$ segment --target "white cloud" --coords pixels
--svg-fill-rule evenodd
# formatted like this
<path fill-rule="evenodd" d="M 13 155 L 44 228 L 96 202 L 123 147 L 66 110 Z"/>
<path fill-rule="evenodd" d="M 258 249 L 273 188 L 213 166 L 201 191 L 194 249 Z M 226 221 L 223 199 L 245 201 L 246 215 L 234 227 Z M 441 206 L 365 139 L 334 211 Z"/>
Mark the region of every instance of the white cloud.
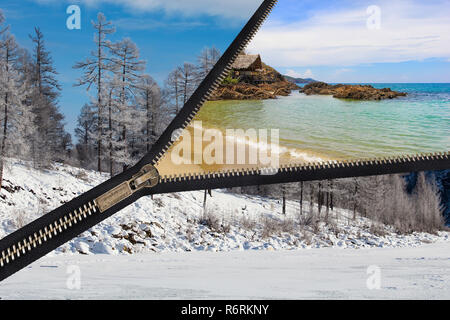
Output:
<path fill-rule="evenodd" d="M 349 73 L 353 71 L 352 69 L 346 68 L 343 68 L 339 69 L 335 71 L 335 75 L 340 75 L 345 73 Z"/>
<path fill-rule="evenodd" d="M 165 22 L 158 20 L 145 18 L 139 18 L 136 17 L 132 18 L 123 18 L 111 21 L 114 25 L 121 29 L 126 30 L 148 30 L 161 29 L 170 27 L 172 29 L 176 28 L 186 30 L 186 29 L 202 27 L 206 25 L 206 24 L 199 21 L 185 21 Z"/>
<path fill-rule="evenodd" d="M 175 14 L 183 16 L 196 16 L 205 14 L 212 16 L 216 16 L 235 19 L 248 19 L 262 2 L 262 0 L 228 0 L 224 1 L 220 0 L 71 0 L 71 2 L 81 3 L 93 7 L 98 7 L 101 5 L 113 4 L 121 6 L 132 12 L 140 13 L 145 12 L 151 12 L 157 10 L 162 10 L 169 14 Z M 61 0 L 34 0 L 41 3 L 50 3 Z"/>
<path fill-rule="evenodd" d="M 448 16 L 450 9 L 450 2 L 443 0 L 421 2 L 401 0 L 392 1 L 382 0 L 379 4 L 381 11 L 381 30 L 369 30 L 366 23 L 368 18 L 365 5 L 357 6 L 337 12 L 317 11 L 307 20 L 284 23 L 280 21 L 269 21 L 257 35 L 248 50 L 261 53 L 265 61 L 277 67 L 325 66 L 340 65 L 348 66 L 369 63 L 399 62 L 432 58 L 450 59 L 450 20 Z"/>
<path fill-rule="evenodd" d="M 311 70 L 309 69 L 307 69 L 304 73 L 298 72 L 294 70 L 290 69 L 289 69 L 284 73 L 288 76 L 290 76 L 296 78 L 313 78 L 314 76 Z"/>

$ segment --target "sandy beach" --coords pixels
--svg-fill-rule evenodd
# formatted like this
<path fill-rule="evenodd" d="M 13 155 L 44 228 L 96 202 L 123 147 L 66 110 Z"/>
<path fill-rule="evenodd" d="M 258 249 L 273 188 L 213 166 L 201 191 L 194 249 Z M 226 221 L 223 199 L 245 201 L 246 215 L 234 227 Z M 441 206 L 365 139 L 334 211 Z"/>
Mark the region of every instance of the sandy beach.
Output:
<path fill-rule="evenodd" d="M 305 151 L 276 144 L 265 143 L 267 141 L 260 141 L 241 136 L 233 136 L 227 135 L 225 130 L 221 129 L 198 127 L 193 123 L 186 128 L 182 138 L 175 143 L 164 156 L 158 164 L 157 168 L 161 176 L 169 176 L 189 174 L 210 173 L 236 170 L 237 171 L 278 167 L 282 165 L 295 164 L 303 164 L 307 163 L 325 161 L 326 159 Z M 199 133 L 204 138 L 203 142 L 199 143 Z M 215 138 L 205 139 L 209 135 Z M 197 129 L 197 139 L 195 135 Z"/>

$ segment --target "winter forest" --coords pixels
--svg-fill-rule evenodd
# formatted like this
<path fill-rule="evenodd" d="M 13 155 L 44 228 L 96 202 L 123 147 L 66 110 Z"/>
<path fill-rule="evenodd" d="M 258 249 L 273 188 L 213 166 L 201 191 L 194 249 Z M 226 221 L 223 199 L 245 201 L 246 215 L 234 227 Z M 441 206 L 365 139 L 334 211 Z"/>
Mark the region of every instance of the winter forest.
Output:
<path fill-rule="evenodd" d="M 61 89 L 56 78 L 57 72 L 53 65 L 51 52 L 46 49 L 45 36 L 37 26 L 29 35 L 33 50 L 29 52 L 18 45 L 2 13 L 0 11 L 0 126 L 0 189 L 3 178 L 4 158 L 13 157 L 31 161 L 34 168 L 46 168 L 53 162 L 60 162 L 73 166 L 107 173 L 114 176 L 135 163 L 150 149 L 169 122 L 178 112 L 220 57 L 220 52 L 215 48 L 206 48 L 199 53 L 197 61 L 176 67 L 168 76 L 162 88 L 146 71 L 146 63 L 140 59 L 138 46 L 130 39 L 126 38 L 118 42 L 109 41 L 109 36 L 115 32 L 115 27 L 101 12 L 93 23 L 95 34 L 91 49 L 84 59 L 74 62 L 73 67 L 81 72 L 79 79 L 74 79 L 74 85 L 86 88 L 91 101 L 81 107 L 74 139 L 64 128 L 64 117 L 59 110 L 58 99 Z M 392 226 L 401 233 L 410 233 L 414 231 L 436 232 L 444 227 L 443 212 L 438 187 L 421 173 L 417 179 L 417 187 L 412 191 L 407 189 L 406 180 L 400 176 L 350 179 L 322 182 L 300 183 L 280 186 L 241 188 L 233 191 L 277 198 L 285 211 L 286 199 L 298 201 L 302 223 L 312 225 L 318 222 L 329 223 L 336 207 L 352 210 L 355 219 L 358 214 Z"/>
<path fill-rule="evenodd" d="M 71 135 L 64 130 L 64 116 L 59 112 L 58 97 L 61 89 L 56 79 L 57 71 L 53 66 L 51 54 L 45 47 L 45 36 L 37 26 L 30 38 L 33 44 L 33 51 L 29 52 L 18 46 L 13 35 L 6 24 L 4 15 L 0 15 L 1 34 L 2 102 L 2 119 L 1 157 L 15 156 L 33 160 L 34 167 L 44 167 L 52 161 L 61 161 L 114 175 L 141 158 L 144 153 L 148 151 L 160 133 L 192 94 L 198 84 L 214 65 L 221 53 L 215 48 L 205 48 L 199 56 L 197 64 L 185 63 L 171 72 L 166 81 L 164 88 L 160 88 L 150 75 L 145 73 L 146 64 L 139 56 L 139 49 L 129 37 L 115 43 L 108 40 L 108 36 L 115 32 L 114 26 L 108 22 L 103 14 L 99 13 L 97 19 L 93 24 L 96 31 L 91 54 L 83 60 L 74 63 L 73 68 L 80 70 L 81 77 L 74 80 L 74 86 L 84 86 L 92 101 L 82 106 L 75 132 L 77 142 L 73 144 Z"/>

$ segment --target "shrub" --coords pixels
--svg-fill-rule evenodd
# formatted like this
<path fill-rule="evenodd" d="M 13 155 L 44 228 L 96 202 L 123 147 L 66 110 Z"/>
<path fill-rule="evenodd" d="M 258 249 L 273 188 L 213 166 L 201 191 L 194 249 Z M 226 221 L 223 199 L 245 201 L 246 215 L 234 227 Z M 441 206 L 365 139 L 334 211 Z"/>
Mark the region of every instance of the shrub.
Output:
<path fill-rule="evenodd" d="M 233 78 L 232 74 L 230 73 L 222 82 L 223 85 L 235 85 L 239 83 L 240 82 L 240 78 Z"/>

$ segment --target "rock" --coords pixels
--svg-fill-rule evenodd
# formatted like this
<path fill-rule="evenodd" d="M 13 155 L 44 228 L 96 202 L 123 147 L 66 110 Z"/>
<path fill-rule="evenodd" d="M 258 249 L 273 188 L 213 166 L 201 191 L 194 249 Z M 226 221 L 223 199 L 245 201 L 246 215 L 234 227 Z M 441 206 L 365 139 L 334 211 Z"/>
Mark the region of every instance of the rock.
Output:
<path fill-rule="evenodd" d="M 335 98 L 347 99 L 362 100 L 378 100 L 391 99 L 408 95 L 402 92 L 393 91 L 389 88 L 377 89 L 370 85 L 346 85 L 340 84 L 336 85 L 332 85 L 322 82 L 317 82 L 306 85 L 299 91 L 308 95 L 331 95 Z"/>
<path fill-rule="evenodd" d="M 267 84 L 262 84 L 256 85 L 245 83 L 222 85 L 215 91 L 210 99 L 211 101 L 224 100 L 255 100 L 276 99 L 277 96 L 288 96 L 294 90 L 299 89 L 296 85 L 290 82 L 286 81 L 280 81 L 275 83 Z"/>

